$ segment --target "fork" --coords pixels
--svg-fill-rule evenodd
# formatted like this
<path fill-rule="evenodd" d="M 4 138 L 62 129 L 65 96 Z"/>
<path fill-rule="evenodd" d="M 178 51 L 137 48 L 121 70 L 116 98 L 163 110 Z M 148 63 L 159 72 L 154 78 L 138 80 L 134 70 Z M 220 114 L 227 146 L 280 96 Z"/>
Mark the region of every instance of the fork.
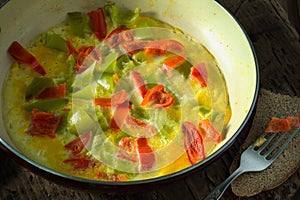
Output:
<path fill-rule="evenodd" d="M 281 142 L 290 132 L 280 133 L 264 133 L 261 137 L 265 137 L 269 135 L 270 137 L 266 140 L 265 140 L 261 146 L 258 146 L 256 141 L 251 145 L 242 153 L 240 161 L 240 166 L 222 183 L 213 190 L 204 200 L 216 200 L 220 199 L 222 195 L 233 180 L 237 178 L 240 175 L 246 172 L 252 172 L 261 171 L 265 169 L 271 165 L 278 157 L 297 133 L 300 129 L 299 125 L 289 136 L 283 144 Z M 275 136 L 281 134 L 276 140 Z"/>

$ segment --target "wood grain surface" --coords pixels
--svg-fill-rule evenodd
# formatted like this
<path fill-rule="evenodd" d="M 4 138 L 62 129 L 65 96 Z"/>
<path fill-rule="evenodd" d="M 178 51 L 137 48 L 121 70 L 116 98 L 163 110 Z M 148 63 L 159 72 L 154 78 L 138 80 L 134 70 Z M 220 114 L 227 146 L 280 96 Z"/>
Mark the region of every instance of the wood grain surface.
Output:
<path fill-rule="evenodd" d="M 300 46 L 299 35 L 288 19 L 287 13 L 285 11 L 276 0 L 219 0 L 218 2 L 226 8 L 239 22 L 243 26 L 254 46 L 258 59 L 260 75 L 260 87 L 283 94 L 300 97 Z M 12 160 L 7 154 L 0 150 L 0 199 L 6 200 L 11 199 L 89 199 L 93 200 L 120 199 L 129 200 L 134 199 L 155 200 L 179 199 L 192 200 L 201 199 L 207 195 L 213 188 L 219 184 L 229 176 L 229 170 L 232 160 L 246 136 L 252 123 L 249 123 L 242 132 L 239 138 L 230 149 L 204 170 L 197 172 L 190 176 L 181 180 L 141 193 L 135 193 L 126 195 L 108 194 L 104 194 L 99 191 L 88 192 L 71 189 L 62 185 L 58 185 L 39 176 L 29 171 Z M 221 199 L 243 199 L 247 200 L 266 199 L 300 199 L 300 169 L 290 179 L 280 186 L 274 189 L 249 198 L 237 198 L 231 191 L 229 187 Z"/>

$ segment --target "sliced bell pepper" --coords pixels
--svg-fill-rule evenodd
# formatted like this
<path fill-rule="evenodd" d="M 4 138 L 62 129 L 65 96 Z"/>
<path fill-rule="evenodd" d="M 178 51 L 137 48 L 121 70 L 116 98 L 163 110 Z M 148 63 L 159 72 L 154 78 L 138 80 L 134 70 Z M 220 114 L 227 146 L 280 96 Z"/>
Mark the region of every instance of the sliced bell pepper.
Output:
<path fill-rule="evenodd" d="M 80 135 L 85 133 L 89 131 L 95 131 L 99 126 L 98 122 L 83 108 L 81 107 L 73 107 L 72 111 L 68 113 L 68 119 L 67 124 L 69 132 L 73 134 Z"/>
<path fill-rule="evenodd" d="M 219 132 L 213 125 L 209 119 L 203 119 L 205 120 L 201 120 L 198 125 L 198 129 L 203 139 L 208 142 L 213 142 L 220 143 L 222 140 L 221 134 Z"/>
<path fill-rule="evenodd" d="M 115 48 L 119 46 L 120 44 L 135 40 L 134 39 L 133 32 L 131 29 L 126 28 L 126 26 L 122 25 L 120 25 L 109 34 L 105 39 L 105 43 L 113 48 Z"/>
<path fill-rule="evenodd" d="M 120 151 L 117 152 L 116 157 L 119 158 L 124 159 L 128 161 L 136 163 L 137 161 L 138 163 L 137 146 L 136 141 L 131 137 L 122 137 L 118 144 L 119 148 L 120 146 Z"/>
<path fill-rule="evenodd" d="M 43 76 L 46 75 L 46 71 L 36 58 L 30 53 L 20 44 L 16 41 L 14 41 L 10 46 L 8 50 L 8 52 L 17 62 L 31 66 L 33 70 L 37 72 L 41 75 Z"/>
<path fill-rule="evenodd" d="M 119 53 L 117 52 L 112 52 L 110 53 L 104 57 L 102 65 L 97 69 L 100 73 L 99 74 L 100 76 L 104 76 L 102 75 L 104 69 L 104 73 L 112 74 L 116 72 L 116 60 L 118 59 L 119 55 Z"/>
<path fill-rule="evenodd" d="M 95 106 L 108 107 L 116 106 L 123 103 L 127 100 L 128 96 L 128 93 L 124 90 L 122 90 L 118 92 L 114 94 L 113 94 L 111 98 L 97 98 L 94 100 L 94 104 Z"/>
<path fill-rule="evenodd" d="M 126 74 L 130 72 L 130 71 L 136 67 L 136 65 L 129 55 L 123 54 L 125 55 L 121 55 L 117 60 L 116 65 L 117 69 L 116 67 L 116 73 L 121 77 Z"/>
<path fill-rule="evenodd" d="M 172 57 L 166 60 L 161 67 L 164 72 L 169 76 L 171 75 L 172 70 L 176 68 L 185 62 L 186 60 L 185 56 L 180 55 L 178 56 Z"/>
<path fill-rule="evenodd" d="M 88 145 L 92 138 L 92 131 L 88 131 L 87 133 L 81 135 L 65 145 L 64 148 L 71 151 L 73 156 L 76 156 L 80 154 L 87 145 Z"/>
<path fill-rule="evenodd" d="M 95 68 L 96 64 L 95 63 L 85 69 L 84 71 L 80 72 L 81 71 L 76 72 L 76 76 L 74 76 L 73 81 L 70 86 L 76 90 L 76 92 L 73 92 L 73 97 L 86 99 L 89 98 L 93 98 L 95 94 L 94 94 L 96 86 L 95 84 L 90 84 L 94 81 L 95 75 L 94 77 Z"/>
<path fill-rule="evenodd" d="M 124 102 L 124 103 L 117 105 L 112 118 L 110 124 L 110 128 L 118 130 L 121 128 L 125 121 L 127 117 L 130 113 L 130 108 L 131 106 L 129 102 L 127 101 Z"/>
<path fill-rule="evenodd" d="M 144 81 L 140 73 L 136 71 L 132 70 L 130 73 L 130 77 L 133 82 L 135 89 L 138 90 L 139 93 L 142 98 L 144 98 L 147 92 L 147 89 Z"/>
<path fill-rule="evenodd" d="M 45 89 L 54 85 L 55 84 L 53 79 L 52 78 L 42 77 L 35 77 L 28 86 L 26 90 L 25 96 L 26 100 L 27 100 L 36 96 L 42 92 Z"/>
<path fill-rule="evenodd" d="M 287 120 L 288 120 L 290 124 L 292 129 L 294 128 L 298 128 L 296 127 L 300 126 L 300 116 L 290 116 L 292 117 L 288 117 Z"/>
<path fill-rule="evenodd" d="M 67 41 L 67 43 L 69 50 L 69 54 L 71 54 L 74 58 L 76 61 L 76 69 L 77 73 L 81 73 L 91 66 L 94 62 L 101 63 L 102 61 L 102 53 L 98 48 L 91 46 L 84 46 L 78 47 L 76 50 L 75 48 L 71 42 L 72 41 Z"/>
<path fill-rule="evenodd" d="M 153 54 L 164 55 L 168 52 L 178 54 L 182 54 L 184 51 L 184 45 L 179 42 L 175 40 L 153 40 L 155 41 L 150 41 L 145 48 L 146 55 L 147 54 Z"/>
<path fill-rule="evenodd" d="M 197 64 L 192 67 L 191 74 L 191 78 L 197 80 L 200 84 L 202 87 L 206 87 L 207 85 L 208 78 L 208 74 L 206 66 L 204 62 L 201 62 Z"/>
<path fill-rule="evenodd" d="M 145 52 L 143 51 L 142 51 L 135 53 L 132 57 L 132 58 L 136 63 L 141 64 L 147 61 L 148 59 L 148 58 Z"/>
<path fill-rule="evenodd" d="M 135 140 L 131 137 L 125 136 L 126 137 L 122 137 L 119 142 L 118 145 L 121 148 L 127 151 L 128 152 L 132 153 L 136 153 L 136 144 Z"/>
<path fill-rule="evenodd" d="M 57 34 L 53 33 L 46 33 L 44 39 L 43 43 L 45 47 L 52 49 L 55 49 L 61 51 L 68 52 L 68 46 L 66 42 L 62 37 Z"/>
<path fill-rule="evenodd" d="M 113 91 L 114 89 L 115 83 L 116 85 L 115 80 L 115 78 L 113 73 L 111 73 L 103 72 L 97 80 L 97 83 L 101 85 L 105 90 L 109 91 Z"/>
<path fill-rule="evenodd" d="M 104 112 L 101 108 L 96 106 L 95 108 L 95 112 L 97 121 L 100 126 L 103 132 L 104 131 L 105 131 L 109 129 L 109 126 L 108 119 L 105 117 Z"/>
<path fill-rule="evenodd" d="M 149 42 L 149 41 L 138 40 L 135 40 L 131 41 L 121 44 L 122 48 L 128 53 L 132 55 L 138 53 L 136 52 L 144 51 L 144 50 L 147 46 Z"/>
<path fill-rule="evenodd" d="M 76 49 L 73 45 L 71 41 L 69 40 L 66 41 L 69 51 L 69 54 L 73 56 L 75 60 L 77 60 L 78 54 L 77 50 Z"/>
<path fill-rule="evenodd" d="M 180 64 L 180 65 L 175 68 L 175 70 L 181 74 L 185 79 L 189 78 L 190 74 L 191 74 L 191 70 L 193 65 L 187 60 L 184 60 L 186 61 Z"/>
<path fill-rule="evenodd" d="M 36 98 L 39 99 L 50 99 L 61 98 L 65 97 L 66 93 L 66 84 L 60 84 L 50 87 L 44 89 Z"/>
<path fill-rule="evenodd" d="M 84 157 L 73 157 L 75 158 L 70 158 L 63 161 L 63 163 L 71 165 L 73 168 L 73 170 L 84 170 L 92 168 L 96 165 L 95 161 L 91 160 L 90 158 Z"/>
<path fill-rule="evenodd" d="M 38 109 L 45 112 L 49 112 L 54 111 L 63 107 L 67 105 L 68 103 L 68 99 L 66 98 L 61 98 L 57 99 L 49 99 L 36 101 L 30 102 L 24 105 L 24 109 L 28 111 L 32 111 L 34 109 Z"/>
<path fill-rule="evenodd" d="M 130 111 L 131 115 L 136 118 L 142 119 L 148 121 L 146 120 L 150 120 L 150 116 L 153 111 L 151 110 L 153 109 L 150 109 L 146 108 L 146 109 L 141 107 L 138 105 L 133 104 L 133 105 Z"/>
<path fill-rule="evenodd" d="M 77 63 L 76 68 L 77 73 L 81 73 L 91 66 L 94 62 L 101 63 L 102 61 L 102 53 L 99 49 L 92 46 L 83 46 L 76 49 L 78 53 Z"/>
<path fill-rule="evenodd" d="M 291 125 L 288 119 L 284 118 L 282 118 L 272 117 L 268 124 L 266 130 L 265 128 L 265 132 L 270 133 L 274 133 L 283 132 L 291 130 Z"/>
<path fill-rule="evenodd" d="M 70 23 L 72 34 L 81 38 L 83 38 L 87 35 L 93 34 L 90 26 L 90 20 L 87 18 L 89 17 L 84 15 L 80 12 L 70 12 L 68 13 L 67 14 L 68 18 L 68 22 Z"/>
<path fill-rule="evenodd" d="M 182 64 L 186 60 L 185 56 L 181 55 L 180 55 L 178 56 L 177 56 L 170 58 L 164 62 L 164 64 L 165 66 L 170 68 L 173 69 L 177 67 Z"/>
<path fill-rule="evenodd" d="M 111 19 L 114 27 L 117 27 L 122 24 L 128 27 L 129 27 L 137 20 L 140 15 L 141 10 L 140 8 L 136 8 L 133 12 L 129 10 L 122 10 L 117 7 L 113 5 L 106 5 L 104 9 L 108 12 Z"/>
<path fill-rule="evenodd" d="M 170 106 L 174 103 L 174 97 L 170 95 L 167 91 L 164 90 L 164 85 L 160 84 L 156 86 L 155 86 L 152 88 L 147 90 L 143 100 L 140 105 L 143 106 L 152 106 L 155 108 L 169 107 Z"/>
<path fill-rule="evenodd" d="M 107 32 L 107 28 L 105 18 L 104 12 L 102 8 L 100 8 L 94 11 L 88 12 L 88 14 L 92 27 L 93 30 L 96 37 L 99 41 L 103 40 L 106 36 Z"/>
<path fill-rule="evenodd" d="M 27 132 L 29 135 L 36 136 L 48 136 L 51 138 L 55 138 L 56 136 L 56 130 L 61 120 L 61 118 L 60 116 L 56 116 L 52 113 L 43 112 L 38 110 L 39 109 L 33 109 L 31 113 L 31 123 Z"/>
<path fill-rule="evenodd" d="M 138 135 L 140 137 L 149 137 L 154 135 L 155 134 L 155 130 L 154 127 L 147 123 L 137 118 L 133 117 L 130 115 L 128 115 L 124 123 L 124 126 L 135 133 L 132 134 Z"/>
<path fill-rule="evenodd" d="M 203 141 L 202 137 L 197 128 L 193 123 L 189 122 L 184 122 L 182 125 L 182 131 L 184 135 L 184 144 L 190 163 L 193 165 L 202 160 L 205 158 L 205 154 Z"/>
<path fill-rule="evenodd" d="M 77 36 L 82 36 L 82 32 L 81 31 L 82 27 L 83 17 L 81 12 L 71 12 L 67 13 L 68 18 L 71 28 L 73 34 Z"/>
<path fill-rule="evenodd" d="M 146 172 L 152 169 L 154 166 L 156 160 L 155 155 L 151 147 L 149 146 L 147 138 L 138 138 L 137 141 L 137 147 L 139 155 L 139 160 L 140 162 L 139 167 L 139 171 L 142 172 Z"/>

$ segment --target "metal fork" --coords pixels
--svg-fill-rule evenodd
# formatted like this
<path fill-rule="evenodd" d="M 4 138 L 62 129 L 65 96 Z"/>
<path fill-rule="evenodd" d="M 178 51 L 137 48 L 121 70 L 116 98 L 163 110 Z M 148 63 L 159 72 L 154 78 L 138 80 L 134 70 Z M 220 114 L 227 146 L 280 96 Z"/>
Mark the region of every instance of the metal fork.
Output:
<path fill-rule="evenodd" d="M 288 132 L 284 133 L 266 133 L 261 136 L 262 137 L 270 136 L 262 145 L 258 147 L 255 141 L 252 145 L 251 145 L 242 153 L 239 168 L 234 171 L 227 179 L 213 190 L 204 200 L 216 200 L 220 199 L 222 195 L 233 180 L 243 173 L 248 172 L 262 171 L 271 165 L 278 157 L 297 133 L 300 129 L 300 125 L 291 133 Z M 280 142 L 288 135 L 289 135 L 284 143 Z M 274 137 L 280 135 L 277 139 Z"/>

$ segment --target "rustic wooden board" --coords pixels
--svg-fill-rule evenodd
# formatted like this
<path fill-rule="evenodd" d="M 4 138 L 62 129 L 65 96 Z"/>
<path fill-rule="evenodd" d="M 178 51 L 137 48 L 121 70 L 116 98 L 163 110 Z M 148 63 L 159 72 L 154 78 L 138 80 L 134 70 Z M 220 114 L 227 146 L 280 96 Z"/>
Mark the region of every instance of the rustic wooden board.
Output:
<path fill-rule="evenodd" d="M 287 14 L 275 0 L 219 0 L 219 2 L 233 14 L 245 29 L 254 46 L 258 59 L 260 71 L 260 87 L 276 92 L 300 97 L 300 47 L 299 36 L 288 20 Z M 211 191 L 216 186 L 222 182 L 229 174 L 229 167 L 235 154 L 238 150 L 240 145 L 246 137 L 251 124 L 248 124 L 235 144 L 224 154 L 214 162 L 206 169 L 198 172 L 182 180 L 164 185 L 157 189 L 150 190 L 142 193 L 136 193 L 127 195 L 103 194 L 98 191 L 90 192 L 79 191 L 58 185 L 39 176 L 34 174 L 7 157 L 7 154 L 0 150 L 0 199 L 89 199 L 93 200 L 112 199 L 122 199 L 126 200 L 133 199 L 163 199 L 201 199 Z M 300 169 L 298 172 L 282 185 L 270 191 L 262 193 L 256 196 L 242 199 L 252 200 L 259 199 L 300 199 L 299 186 L 300 188 Z M 237 199 L 229 189 L 225 193 L 223 199 Z"/>

